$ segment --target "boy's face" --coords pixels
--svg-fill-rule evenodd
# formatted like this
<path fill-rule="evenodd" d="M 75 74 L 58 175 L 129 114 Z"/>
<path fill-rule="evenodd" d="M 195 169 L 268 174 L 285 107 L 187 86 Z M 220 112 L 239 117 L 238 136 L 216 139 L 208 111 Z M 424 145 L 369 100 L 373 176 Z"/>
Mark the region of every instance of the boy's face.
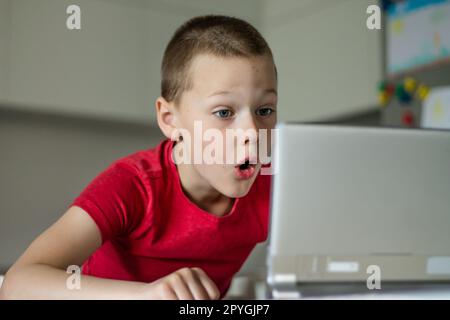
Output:
<path fill-rule="evenodd" d="M 196 175 L 222 194 L 232 198 L 241 197 L 246 195 L 258 174 L 261 167 L 261 161 L 258 157 L 260 145 L 261 129 L 265 129 L 267 136 L 265 147 L 269 157 L 270 153 L 271 130 L 276 125 L 277 81 L 274 66 L 271 59 L 265 56 L 248 58 L 244 57 L 219 57 L 208 54 L 202 54 L 193 59 L 189 74 L 191 83 L 191 88 L 183 93 L 181 97 L 175 113 L 177 127 L 188 131 L 192 139 L 191 143 L 192 169 L 196 171 Z M 203 156 L 203 152 L 208 145 L 212 146 L 212 140 L 206 141 L 203 135 L 209 129 L 215 129 L 220 132 L 223 141 L 222 150 L 223 164 L 206 164 L 204 158 L 201 164 L 194 164 L 194 148 L 199 148 Z M 227 128 L 228 132 L 239 133 L 236 129 L 255 130 L 256 136 L 249 139 L 236 137 L 227 139 Z M 244 166 L 238 166 L 247 159 L 254 165 Z M 196 137 L 200 122 L 202 137 Z M 234 162 L 226 161 L 228 155 Z M 194 125 L 197 121 L 197 130 L 194 130 Z M 217 150 L 211 154 L 216 155 Z M 197 145 L 200 140 L 201 146 Z"/>

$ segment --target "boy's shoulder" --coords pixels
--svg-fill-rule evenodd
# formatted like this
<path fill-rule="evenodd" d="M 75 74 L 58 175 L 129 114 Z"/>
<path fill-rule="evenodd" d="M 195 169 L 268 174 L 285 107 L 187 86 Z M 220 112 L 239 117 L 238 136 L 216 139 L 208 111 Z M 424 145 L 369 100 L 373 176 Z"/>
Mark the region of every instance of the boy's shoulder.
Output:
<path fill-rule="evenodd" d="M 171 153 L 172 141 L 168 139 L 162 141 L 155 147 L 147 149 L 139 150 L 133 153 L 127 155 L 114 161 L 112 165 L 120 166 L 139 174 L 144 174 L 151 178 L 157 178 L 162 176 L 164 171 L 167 167 L 168 157 Z"/>

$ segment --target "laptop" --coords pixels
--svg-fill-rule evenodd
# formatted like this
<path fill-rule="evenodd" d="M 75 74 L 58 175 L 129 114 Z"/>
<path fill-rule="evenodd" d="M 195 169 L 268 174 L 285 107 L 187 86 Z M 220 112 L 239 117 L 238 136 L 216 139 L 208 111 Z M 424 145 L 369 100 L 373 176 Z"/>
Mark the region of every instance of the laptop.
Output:
<path fill-rule="evenodd" d="M 450 131 L 414 129 L 355 127 L 338 125 L 282 123 L 277 126 L 273 161 L 274 177 L 272 188 L 270 232 L 267 257 L 268 271 L 267 281 L 274 298 L 292 298 L 325 295 L 404 290 L 427 289 L 444 283 L 448 293 L 450 277 Z"/>

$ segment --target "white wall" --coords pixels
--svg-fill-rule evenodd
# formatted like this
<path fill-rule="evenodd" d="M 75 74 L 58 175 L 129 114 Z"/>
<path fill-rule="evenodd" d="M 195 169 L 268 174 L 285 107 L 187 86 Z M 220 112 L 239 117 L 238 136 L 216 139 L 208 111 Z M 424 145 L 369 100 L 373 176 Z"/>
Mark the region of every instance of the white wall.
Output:
<path fill-rule="evenodd" d="M 10 62 L 9 58 L 10 32 L 10 14 L 9 16 L 10 8 L 10 0 L 0 0 L 0 97 L 6 97 L 9 91 L 9 66 Z"/>
<path fill-rule="evenodd" d="M 156 146 L 162 140 L 162 135 L 158 128 L 84 119 L 4 111 L 0 109 L 0 257 L 0 275 L 4 268 L 10 266 L 36 237 L 59 218 L 66 210 L 71 201 L 79 194 L 90 181 L 116 159 L 139 150 Z"/>
<path fill-rule="evenodd" d="M 377 83 L 381 78 L 382 65 L 381 44 L 381 32 L 368 30 L 366 26 L 366 9 L 369 4 L 377 4 L 377 0 L 283 0 L 277 1 L 265 0 L 263 17 L 265 34 L 274 52 L 279 74 L 279 120 L 316 121 L 373 109 L 376 104 Z"/>
<path fill-rule="evenodd" d="M 1 16 L 0 40 L 6 45 L 0 48 L 0 70 L 10 68 L 0 75 L 0 103 L 6 100 L 18 108 L 48 110 L 70 114 L 88 114 L 92 116 L 127 120 L 133 122 L 148 122 L 154 120 L 154 100 L 159 94 L 160 79 L 159 69 L 164 48 L 173 32 L 181 23 L 195 15 L 213 13 L 234 15 L 247 19 L 263 32 L 274 52 L 279 72 L 280 107 L 279 112 L 280 120 L 319 120 L 371 109 L 376 103 L 376 85 L 381 76 L 381 32 L 367 30 L 366 25 L 366 7 L 378 0 L 272 0 L 226 1 L 190 0 L 77 0 L 81 8 L 82 31 L 70 31 L 65 28 L 66 7 L 74 2 L 69 0 L 0 0 Z"/>
<path fill-rule="evenodd" d="M 160 80 L 160 64 L 164 48 L 174 31 L 180 24 L 193 16 L 210 13 L 219 13 L 235 15 L 245 18 L 256 25 L 260 24 L 261 9 L 259 1 L 219 1 L 197 0 L 188 2 L 179 0 L 80 0 L 76 2 L 81 8 L 81 30 L 67 30 L 66 25 L 66 7 L 74 2 L 69 0 L 2 0 L 2 8 L 6 8 L 5 4 L 10 3 L 10 10 L 2 10 L 2 16 L 10 16 L 9 28 L 3 28 L 4 32 L 8 31 L 12 34 L 9 52 L 10 60 L 5 64 L 11 68 L 7 82 L 0 83 L 1 88 L 10 88 L 7 93 L 0 94 L 0 100 L 18 108 L 45 110 L 71 114 L 87 114 L 98 117 L 120 119 L 135 122 L 146 122 L 154 119 L 154 101 L 159 94 Z M 4 66 L 8 49 L 4 48 L 4 53 L 0 55 L 0 63 Z M 8 25 L 8 21 L 2 19 L 3 27 Z"/>

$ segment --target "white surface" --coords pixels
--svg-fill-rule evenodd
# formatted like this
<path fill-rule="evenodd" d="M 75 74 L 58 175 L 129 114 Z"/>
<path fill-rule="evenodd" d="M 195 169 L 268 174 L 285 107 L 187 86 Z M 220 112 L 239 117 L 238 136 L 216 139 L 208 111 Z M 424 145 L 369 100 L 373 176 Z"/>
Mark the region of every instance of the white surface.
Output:
<path fill-rule="evenodd" d="M 450 129 L 450 85 L 445 87 L 438 87 L 432 90 L 427 98 L 424 102 L 422 114 L 422 127 L 427 128 L 433 128 Z"/>
<path fill-rule="evenodd" d="M 438 274 L 436 275 L 443 274 L 450 274 L 450 257 L 447 257 L 443 256 L 441 257 L 430 257 L 427 262 L 427 273 L 432 274 Z"/>
<path fill-rule="evenodd" d="M 235 276 L 232 280 L 231 285 L 227 293 L 226 298 L 233 299 L 239 299 L 252 297 L 254 289 L 253 286 L 254 285 L 250 278 L 246 276 Z"/>

